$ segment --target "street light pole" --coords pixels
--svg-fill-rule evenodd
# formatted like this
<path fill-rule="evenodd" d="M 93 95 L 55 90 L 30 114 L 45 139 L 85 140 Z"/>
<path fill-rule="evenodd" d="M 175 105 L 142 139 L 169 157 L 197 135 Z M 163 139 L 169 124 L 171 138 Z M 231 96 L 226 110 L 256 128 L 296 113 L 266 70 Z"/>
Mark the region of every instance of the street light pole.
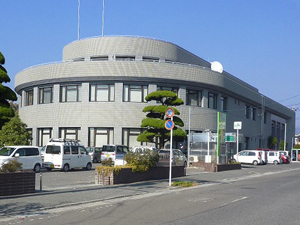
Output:
<path fill-rule="evenodd" d="M 190 165 L 190 134 L 191 136 L 190 127 L 190 121 L 191 113 L 191 109 L 189 106 L 189 117 L 188 122 L 189 120 L 188 125 L 188 149 L 187 154 L 188 160 L 187 158 L 188 162 L 188 168 Z"/>

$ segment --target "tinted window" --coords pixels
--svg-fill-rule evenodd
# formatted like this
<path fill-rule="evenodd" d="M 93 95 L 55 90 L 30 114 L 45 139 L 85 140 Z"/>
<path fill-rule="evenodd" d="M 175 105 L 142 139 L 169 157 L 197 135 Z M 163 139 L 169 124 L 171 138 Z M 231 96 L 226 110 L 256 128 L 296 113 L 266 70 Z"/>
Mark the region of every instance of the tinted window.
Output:
<path fill-rule="evenodd" d="M 0 155 L 3 156 L 8 156 L 12 154 L 15 149 L 16 148 L 4 147 L 0 149 Z"/>
<path fill-rule="evenodd" d="M 255 156 L 255 152 L 248 152 L 248 155 L 251 156 Z"/>
<path fill-rule="evenodd" d="M 64 146 L 64 154 L 70 154 L 70 147 L 68 146 Z"/>
<path fill-rule="evenodd" d="M 103 150 L 102 151 L 110 152 L 114 152 L 115 150 L 115 146 L 103 146 Z"/>
<path fill-rule="evenodd" d="M 48 154 L 60 154 L 60 146 L 55 146 L 47 145 L 45 153 L 46 152 Z"/>
<path fill-rule="evenodd" d="M 103 150 L 101 148 L 95 148 L 95 152 L 99 153 Z"/>
<path fill-rule="evenodd" d="M 19 149 L 15 152 L 14 157 L 16 153 L 19 153 L 19 156 L 25 156 L 25 149 Z"/>
<path fill-rule="evenodd" d="M 269 152 L 269 156 L 274 156 L 274 152 Z"/>
<path fill-rule="evenodd" d="M 27 156 L 32 156 L 39 155 L 39 150 L 36 148 L 27 148 L 25 149 L 26 155 Z"/>
<path fill-rule="evenodd" d="M 73 154 L 78 154 L 78 146 L 71 146 L 72 155 Z"/>
<path fill-rule="evenodd" d="M 123 152 L 128 153 L 129 151 L 127 146 L 123 146 Z"/>

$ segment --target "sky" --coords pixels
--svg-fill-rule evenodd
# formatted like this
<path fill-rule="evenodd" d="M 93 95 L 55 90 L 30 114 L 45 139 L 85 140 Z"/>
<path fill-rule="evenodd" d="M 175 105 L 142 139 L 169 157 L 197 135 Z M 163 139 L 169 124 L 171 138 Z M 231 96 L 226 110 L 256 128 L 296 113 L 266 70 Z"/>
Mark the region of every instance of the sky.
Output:
<path fill-rule="evenodd" d="M 103 31 L 104 36 L 137 36 L 153 38 L 171 42 L 210 62 L 219 61 L 223 66 L 224 70 L 258 89 L 260 93 L 290 108 L 296 109 L 296 132 L 300 134 L 300 90 L 299 85 L 300 65 L 300 0 L 125 0 L 105 0 L 104 27 Z M 0 0 L 0 16 L 1 20 L 0 35 L 0 49 L 6 60 L 5 67 L 12 81 L 6 85 L 14 90 L 14 78 L 16 74 L 26 68 L 40 64 L 62 61 L 62 47 L 78 39 L 78 0 Z M 102 22 L 103 0 L 80 0 L 80 39 L 102 35 Z"/>

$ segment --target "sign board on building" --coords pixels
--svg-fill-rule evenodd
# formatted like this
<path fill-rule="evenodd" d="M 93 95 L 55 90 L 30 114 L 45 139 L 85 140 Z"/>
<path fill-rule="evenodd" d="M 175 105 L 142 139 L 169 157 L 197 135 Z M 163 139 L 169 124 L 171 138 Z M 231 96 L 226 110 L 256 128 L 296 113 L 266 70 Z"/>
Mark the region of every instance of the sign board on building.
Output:
<path fill-rule="evenodd" d="M 234 124 L 234 129 L 238 130 L 242 129 L 242 122 L 240 121 L 235 121 Z"/>

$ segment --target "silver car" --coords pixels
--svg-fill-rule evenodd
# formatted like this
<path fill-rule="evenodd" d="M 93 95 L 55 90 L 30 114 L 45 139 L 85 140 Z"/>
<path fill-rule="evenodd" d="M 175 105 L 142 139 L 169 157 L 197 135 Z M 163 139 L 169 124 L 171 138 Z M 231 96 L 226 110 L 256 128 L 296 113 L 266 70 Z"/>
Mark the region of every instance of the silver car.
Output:
<path fill-rule="evenodd" d="M 187 165 L 187 159 L 185 155 L 183 154 L 181 150 L 177 149 L 172 149 L 173 155 L 172 166 L 182 166 L 186 167 Z M 169 166 L 170 158 L 170 149 L 163 149 L 159 150 L 159 161 L 157 164 L 157 166 Z"/>

